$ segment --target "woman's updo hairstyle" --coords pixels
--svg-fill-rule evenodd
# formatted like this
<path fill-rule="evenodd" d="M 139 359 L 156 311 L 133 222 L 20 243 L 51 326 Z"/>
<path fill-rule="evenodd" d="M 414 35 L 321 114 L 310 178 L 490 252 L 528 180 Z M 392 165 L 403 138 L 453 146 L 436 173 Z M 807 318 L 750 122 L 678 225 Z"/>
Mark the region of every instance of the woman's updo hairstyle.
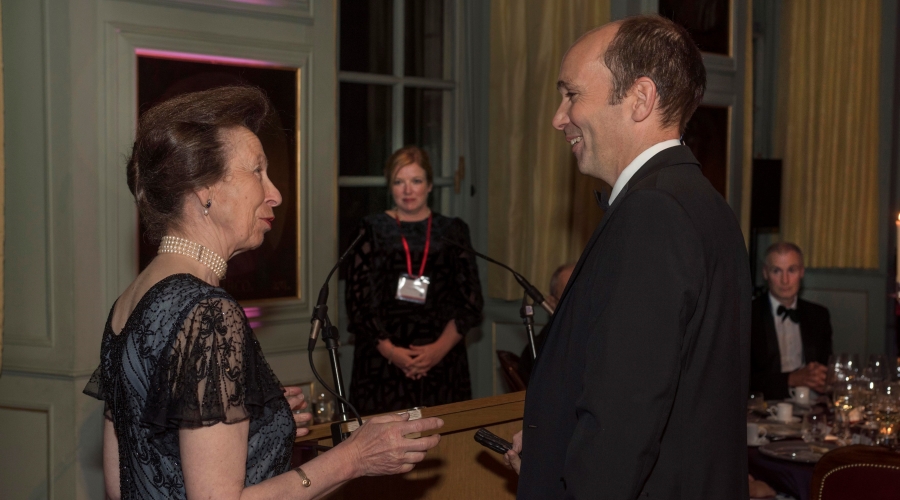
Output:
<path fill-rule="evenodd" d="M 225 176 L 227 145 L 222 141 L 221 130 L 242 125 L 257 135 L 272 108 L 265 94 L 258 88 L 247 86 L 226 86 L 198 92 L 183 94 L 162 102 L 145 112 L 139 121 L 132 152 L 127 164 L 127 184 L 134 197 L 141 217 L 147 227 L 146 236 L 152 241 L 158 241 L 168 228 L 178 226 L 181 221 L 184 197 L 197 189 L 215 184 Z"/>

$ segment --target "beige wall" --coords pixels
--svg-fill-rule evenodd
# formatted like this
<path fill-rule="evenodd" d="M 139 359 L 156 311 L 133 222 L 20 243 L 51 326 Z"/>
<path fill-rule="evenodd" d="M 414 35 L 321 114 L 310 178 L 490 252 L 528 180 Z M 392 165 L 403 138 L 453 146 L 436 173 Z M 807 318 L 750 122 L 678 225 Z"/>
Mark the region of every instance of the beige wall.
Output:
<path fill-rule="evenodd" d="M 3 277 L 4 247 L 3 242 L 5 238 L 4 225 L 5 218 L 3 210 L 4 204 L 4 195 L 5 191 L 4 178 L 5 165 L 4 160 L 4 120 L 3 87 L 2 30 L 2 2 L 0 2 L 0 283 L 2 283 Z M 0 370 L 2 370 L 3 317 L 3 287 L 0 285 Z"/>

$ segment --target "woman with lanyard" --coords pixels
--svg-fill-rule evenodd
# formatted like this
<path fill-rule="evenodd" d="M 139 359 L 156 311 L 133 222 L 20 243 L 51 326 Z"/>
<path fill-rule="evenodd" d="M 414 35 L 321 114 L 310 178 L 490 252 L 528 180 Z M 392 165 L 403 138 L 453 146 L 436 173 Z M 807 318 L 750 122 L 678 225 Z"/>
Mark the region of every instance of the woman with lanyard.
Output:
<path fill-rule="evenodd" d="M 346 294 L 350 332 L 355 334 L 353 373 L 349 391 L 351 401 L 362 414 L 371 414 L 422 406 L 433 406 L 471 399 L 471 386 L 464 335 L 480 322 L 483 302 L 474 255 L 445 242 L 449 240 L 467 248 L 471 246 L 468 227 L 462 220 L 433 213 L 427 203 L 434 177 L 427 153 L 415 146 L 407 146 L 395 152 L 386 164 L 385 173 L 395 204 L 394 209 L 364 217 L 360 230 L 364 235 L 350 263 Z"/>

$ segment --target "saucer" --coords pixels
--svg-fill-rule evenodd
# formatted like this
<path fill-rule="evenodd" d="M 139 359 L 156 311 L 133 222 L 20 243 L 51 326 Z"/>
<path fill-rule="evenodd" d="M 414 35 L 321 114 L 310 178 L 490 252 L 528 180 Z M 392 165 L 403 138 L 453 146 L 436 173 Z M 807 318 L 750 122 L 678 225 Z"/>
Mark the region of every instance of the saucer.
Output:
<path fill-rule="evenodd" d="M 798 423 L 802 420 L 798 417 L 794 416 L 792 416 L 790 421 L 785 421 L 778 419 L 773 415 L 771 415 L 766 418 L 767 421 L 769 421 L 786 424 L 791 423 Z"/>
<path fill-rule="evenodd" d="M 747 447 L 757 447 L 768 444 L 769 440 L 764 436 L 758 439 L 756 443 L 749 443 L 749 441 Z"/>

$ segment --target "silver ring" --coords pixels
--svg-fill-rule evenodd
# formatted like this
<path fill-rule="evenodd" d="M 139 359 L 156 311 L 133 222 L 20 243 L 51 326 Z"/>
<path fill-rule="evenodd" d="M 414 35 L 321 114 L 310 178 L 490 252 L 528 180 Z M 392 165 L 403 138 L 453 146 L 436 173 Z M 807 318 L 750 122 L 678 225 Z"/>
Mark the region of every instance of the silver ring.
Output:
<path fill-rule="evenodd" d="M 301 414 L 303 412 L 300 410 L 294 410 L 293 413 L 297 415 Z"/>

